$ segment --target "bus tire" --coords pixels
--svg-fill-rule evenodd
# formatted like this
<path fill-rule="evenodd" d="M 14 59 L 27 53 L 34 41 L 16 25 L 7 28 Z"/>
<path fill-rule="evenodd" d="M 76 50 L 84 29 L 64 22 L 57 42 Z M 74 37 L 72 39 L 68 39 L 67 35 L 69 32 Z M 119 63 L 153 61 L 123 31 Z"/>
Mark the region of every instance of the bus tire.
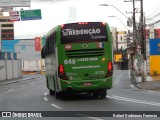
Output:
<path fill-rule="evenodd" d="M 54 94 L 56 99 L 60 99 L 62 96 L 61 92 L 56 92 L 56 90 Z"/>
<path fill-rule="evenodd" d="M 48 77 L 46 80 L 47 88 L 49 89 Z"/>
<path fill-rule="evenodd" d="M 56 93 L 52 90 L 49 90 L 50 95 L 54 95 Z"/>
<path fill-rule="evenodd" d="M 107 90 L 98 90 L 93 92 L 93 97 L 96 98 L 101 98 L 102 99 L 106 98 L 107 92 Z"/>
<path fill-rule="evenodd" d="M 61 96 L 61 92 L 57 92 L 55 84 L 55 81 L 54 84 L 54 95 L 56 99 L 57 99 L 61 98 L 62 94 Z"/>
<path fill-rule="evenodd" d="M 107 91 L 108 90 L 101 90 L 100 94 L 100 98 L 104 99 L 105 97 L 106 99 Z"/>
<path fill-rule="evenodd" d="M 98 97 L 99 99 L 99 91 L 94 91 L 93 93 L 93 97 L 97 99 Z"/>

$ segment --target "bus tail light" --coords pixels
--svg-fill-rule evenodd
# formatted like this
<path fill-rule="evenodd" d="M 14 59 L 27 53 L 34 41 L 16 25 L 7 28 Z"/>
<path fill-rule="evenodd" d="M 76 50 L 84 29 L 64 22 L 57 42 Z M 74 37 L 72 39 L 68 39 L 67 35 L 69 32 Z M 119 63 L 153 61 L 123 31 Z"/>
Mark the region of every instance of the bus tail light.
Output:
<path fill-rule="evenodd" d="M 62 29 L 64 26 L 64 24 L 62 24 L 61 27 Z"/>
<path fill-rule="evenodd" d="M 113 65 L 111 61 L 109 61 L 108 64 L 106 77 L 112 76 L 113 74 Z"/>
<path fill-rule="evenodd" d="M 104 25 L 106 25 L 106 23 L 104 22 L 101 23 Z"/>
<path fill-rule="evenodd" d="M 60 79 L 67 80 L 68 79 L 65 73 L 63 64 L 60 64 L 58 68 L 58 75 Z"/>
<path fill-rule="evenodd" d="M 59 66 L 59 72 L 62 74 L 64 74 L 64 67 L 61 63 Z"/>
<path fill-rule="evenodd" d="M 83 24 L 81 25 L 88 24 L 88 22 L 87 22 L 80 22 L 77 24 Z"/>

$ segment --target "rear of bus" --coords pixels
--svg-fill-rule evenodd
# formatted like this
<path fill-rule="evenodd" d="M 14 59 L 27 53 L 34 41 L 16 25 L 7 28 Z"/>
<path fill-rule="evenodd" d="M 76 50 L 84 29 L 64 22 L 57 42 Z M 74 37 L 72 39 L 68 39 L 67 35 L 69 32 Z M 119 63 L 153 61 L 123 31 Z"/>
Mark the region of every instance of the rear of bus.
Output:
<path fill-rule="evenodd" d="M 102 90 L 105 91 L 113 86 L 112 85 L 112 75 L 113 71 L 112 58 L 112 41 L 110 32 L 109 27 L 107 23 L 97 22 L 87 22 L 83 23 L 77 23 L 65 24 L 60 26 L 60 42 L 58 46 L 58 78 L 60 82 L 61 87 L 61 91 L 87 92 L 93 92 Z"/>

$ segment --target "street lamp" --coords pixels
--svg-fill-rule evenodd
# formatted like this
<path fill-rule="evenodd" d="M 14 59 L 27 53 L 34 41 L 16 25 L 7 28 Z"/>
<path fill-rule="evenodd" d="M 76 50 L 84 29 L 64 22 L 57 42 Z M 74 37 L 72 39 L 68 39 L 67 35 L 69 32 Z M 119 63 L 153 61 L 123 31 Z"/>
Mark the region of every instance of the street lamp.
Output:
<path fill-rule="evenodd" d="M 100 6 L 109 6 L 113 7 L 119 11 L 123 16 L 127 18 L 128 21 L 128 17 L 116 7 L 112 5 L 108 4 L 104 3 L 106 4 L 100 4 Z"/>
<path fill-rule="evenodd" d="M 128 29 L 122 21 L 116 16 L 107 16 L 110 17 L 117 18 L 123 25 L 127 30 L 128 32 Z"/>
<path fill-rule="evenodd" d="M 131 21 L 130 19 L 129 21 L 127 16 L 116 7 L 112 5 L 108 4 L 100 4 L 100 6 L 109 6 L 113 7 L 117 10 L 126 18 L 127 18 L 127 19 L 129 22 L 133 22 L 133 24 L 135 22 L 134 19 Z M 133 58 L 134 58 L 132 53 L 131 57 L 132 61 L 132 65 L 133 65 Z M 133 67 L 132 66 L 132 71 L 133 71 Z M 134 25 L 135 25 L 136 24 L 134 24 Z M 135 43 L 135 45 L 136 45 L 136 44 Z"/>

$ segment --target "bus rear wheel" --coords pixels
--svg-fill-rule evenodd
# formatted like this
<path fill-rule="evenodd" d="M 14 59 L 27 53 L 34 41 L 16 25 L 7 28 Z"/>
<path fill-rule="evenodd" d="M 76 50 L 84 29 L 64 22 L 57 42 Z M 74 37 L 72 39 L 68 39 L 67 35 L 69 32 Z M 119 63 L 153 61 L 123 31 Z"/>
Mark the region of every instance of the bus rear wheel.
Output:
<path fill-rule="evenodd" d="M 56 99 L 58 99 L 62 97 L 62 93 L 61 92 L 57 92 L 55 84 L 55 81 L 54 83 L 54 95 Z"/>
<path fill-rule="evenodd" d="M 56 92 L 56 90 L 54 94 L 56 99 L 58 99 L 62 97 L 62 93 L 60 92 Z"/>
<path fill-rule="evenodd" d="M 108 90 L 102 90 L 100 94 L 100 98 L 104 99 L 105 97 L 106 99 L 107 91 Z"/>
<path fill-rule="evenodd" d="M 107 90 L 98 90 L 93 92 L 93 97 L 96 98 L 101 98 L 102 99 L 106 98 L 107 92 Z"/>
<path fill-rule="evenodd" d="M 50 95 L 54 95 L 56 93 L 52 90 L 49 90 Z"/>

